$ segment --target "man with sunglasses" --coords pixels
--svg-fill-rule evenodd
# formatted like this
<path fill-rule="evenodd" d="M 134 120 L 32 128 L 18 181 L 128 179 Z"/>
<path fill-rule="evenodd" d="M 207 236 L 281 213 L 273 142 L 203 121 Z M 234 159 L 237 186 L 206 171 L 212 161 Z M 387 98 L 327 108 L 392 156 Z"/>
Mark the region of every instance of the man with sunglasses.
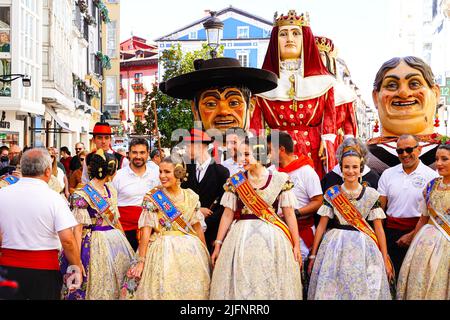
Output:
<path fill-rule="evenodd" d="M 84 143 L 83 142 L 79 142 L 75 144 L 75 151 L 76 155 L 71 159 L 69 169 L 70 167 L 70 171 L 74 171 L 82 167 L 82 164 L 79 157 L 80 153 L 84 151 L 85 149 Z"/>
<path fill-rule="evenodd" d="M 409 246 L 414 236 L 414 229 L 422 213 L 425 209 L 425 201 L 423 195 L 423 191 L 428 182 L 438 176 L 437 172 L 425 165 L 419 158 L 422 148 L 419 144 L 419 140 L 415 135 L 403 135 L 398 138 L 396 151 L 400 162 L 400 164 L 385 170 L 381 176 L 378 185 L 378 191 L 380 194 L 380 202 L 387 215 L 384 228 L 386 236 L 387 248 L 395 269 L 396 275 L 398 275 L 400 268 Z"/>

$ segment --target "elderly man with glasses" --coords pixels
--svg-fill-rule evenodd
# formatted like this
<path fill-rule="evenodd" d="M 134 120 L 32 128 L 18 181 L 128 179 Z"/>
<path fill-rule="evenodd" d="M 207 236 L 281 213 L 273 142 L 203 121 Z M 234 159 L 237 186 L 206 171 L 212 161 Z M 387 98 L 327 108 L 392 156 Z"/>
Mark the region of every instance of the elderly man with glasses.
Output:
<path fill-rule="evenodd" d="M 398 137 L 396 151 L 401 164 L 385 170 L 381 176 L 378 185 L 378 191 L 380 194 L 380 202 L 387 216 L 385 227 L 386 240 L 389 253 L 395 269 L 396 275 L 398 275 L 400 268 L 409 246 L 414 236 L 414 229 L 421 215 L 425 210 L 426 206 L 423 191 L 427 183 L 438 176 L 437 172 L 425 165 L 419 158 L 422 148 L 419 144 L 419 139 L 413 135 L 406 134 Z"/>

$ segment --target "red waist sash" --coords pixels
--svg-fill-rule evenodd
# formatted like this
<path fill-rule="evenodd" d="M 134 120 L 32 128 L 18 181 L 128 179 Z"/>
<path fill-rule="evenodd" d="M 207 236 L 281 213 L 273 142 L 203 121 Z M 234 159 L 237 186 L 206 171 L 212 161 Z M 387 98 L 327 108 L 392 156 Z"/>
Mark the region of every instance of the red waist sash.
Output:
<path fill-rule="evenodd" d="M 307 247 L 310 248 L 312 247 L 314 239 L 314 234 L 312 228 L 314 225 L 314 219 L 313 215 L 308 216 L 302 219 L 297 219 L 297 222 L 299 231 L 299 235 Z"/>
<path fill-rule="evenodd" d="M 0 251 L 0 265 L 2 266 L 22 268 L 32 269 L 49 270 L 60 270 L 59 264 L 58 257 L 59 250 L 41 250 L 37 251 L 25 250 L 20 250 L 1 248 Z"/>
<path fill-rule="evenodd" d="M 396 218 L 388 216 L 387 217 L 385 227 L 386 228 L 395 229 L 397 230 L 411 232 L 409 231 L 415 230 L 414 229 L 416 225 L 419 220 L 419 217 L 405 218 Z"/>
<path fill-rule="evenodd" d="M 119 220 L 121 224 L 124 231 L 137 230 L 138 228 L 138 221 L 142 212 L 142 207 L 140 206 L 120 206 L 122 207 L 118 207 L 120 215 L 120 216 Z"/>

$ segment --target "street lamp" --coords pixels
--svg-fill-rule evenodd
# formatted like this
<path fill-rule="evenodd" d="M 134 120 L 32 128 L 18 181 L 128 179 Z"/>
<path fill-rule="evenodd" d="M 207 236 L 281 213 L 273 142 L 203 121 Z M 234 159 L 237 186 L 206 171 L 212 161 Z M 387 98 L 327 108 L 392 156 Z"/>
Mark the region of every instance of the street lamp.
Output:
<path fill-rule="evenodd" d="M 206 31 L 208 45 L 211 49 L 210 54 L 212 59 L 217 57 L 217 53 L 216 49 L 218 48 L 220 40 L 220 31 L 223 30 L 223 25 L 224 25 L 221 21 L 221 20 L 216 17 L 216 11 L 210 11 L 211 16 L 203 25 Z"/>
<path fill-rule="evenodd" d="M 31 87 L 31 79 L 28 75 L 22 74 L 7 74 L 5 75 L 0 75 L 0 82 L 5 83 L 9 83 L 20 78 L 22 78 L 22 83 L 23 87 Z"/>

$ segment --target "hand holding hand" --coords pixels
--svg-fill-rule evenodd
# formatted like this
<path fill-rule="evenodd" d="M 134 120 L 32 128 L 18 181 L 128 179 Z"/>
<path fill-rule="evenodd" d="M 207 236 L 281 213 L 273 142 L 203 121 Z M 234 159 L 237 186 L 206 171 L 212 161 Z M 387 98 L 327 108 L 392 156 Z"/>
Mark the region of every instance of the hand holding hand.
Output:
<path fill-rule="evenodd" d="M 142 274 L 144 266 L 144 262 L 139 262 L 136 264 L 131 268 L 130 269 L 128 274 L 129 278 L 130 276 L 136 278 L 140 278 Z"/>
<path fill-rule="evenodd" d="M 68 287 L 69 291 L 74 291 L 80 288 L 82 283 L 82 274 L 81 270 L 78 266 L 74 265 L 70 265 L 65 273 L 69 275 L 66 279 L 66 286 Z"/>

